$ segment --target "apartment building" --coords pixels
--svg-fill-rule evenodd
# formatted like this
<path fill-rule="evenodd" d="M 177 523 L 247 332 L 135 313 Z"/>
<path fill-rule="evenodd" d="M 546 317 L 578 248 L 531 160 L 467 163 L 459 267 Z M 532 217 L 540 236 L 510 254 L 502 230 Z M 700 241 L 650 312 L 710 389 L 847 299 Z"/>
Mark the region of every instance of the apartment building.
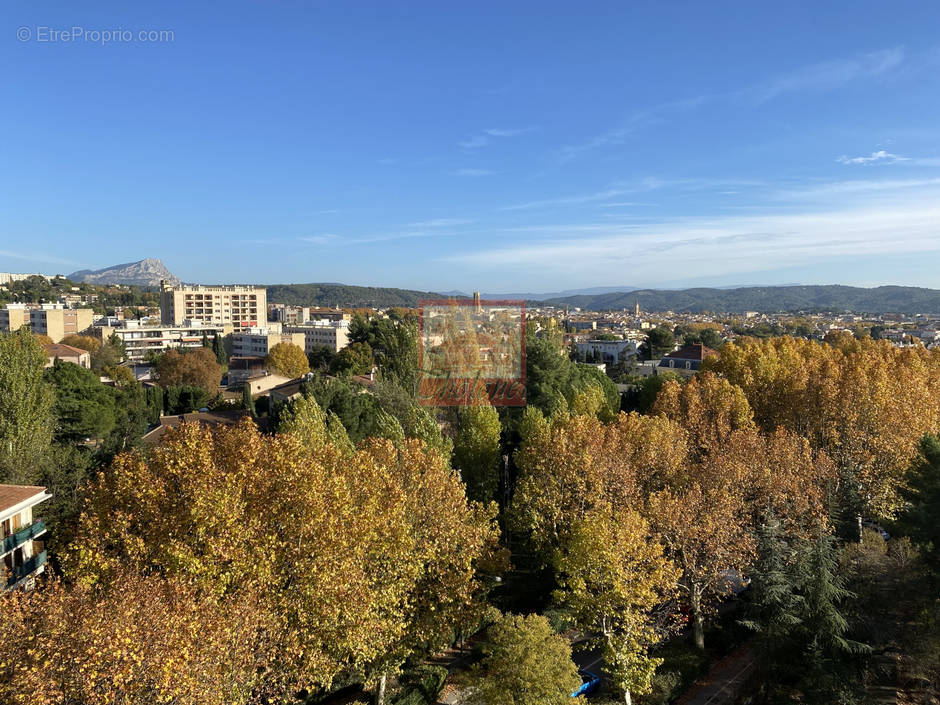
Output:
<path fill-rule="evenodd" d="M 17 331 L 24 325 L 29 325 L 29 310 L 25 304 L 9 303 L 6 307 L 0 310 L 0 331 L 4 332 Z"/>
<path fill-rule="evenodd" d="M 349 313 L 339 309 L 294 306 L 277 303 L 268 305 L 268 319 L 287 325 L 301 325 L 313 321 L 348 321 L 351 317 Z"/>
<path fill-rule="evenodd" d="M 263 326 L 267 315 L 266 289 L 262 287 L 233 285 L 234 286 L 183 286 L 173 287 L 165 281 L 161 283 L 160 304 L 162 325 L 179 326 L 185 321 L 198 320 L 211 325 L 229 325 L 235 328 L 243 328 Z"/>
<path fill-rule="evenodd" d="M 241 357 L 254 356 L 266 356 L 275 345 L 282 342 L 292 344 L 305 350 L 305 337 L 303 333 L 291 333 L 272 328 L 264 327 L 248 331 L 244 330 L 232 332 L 232 355 Z"/>
<path fill-rule="evenodd" d="M 70 309 L 61 304 L 28 305 L 11 303 L 6 305 L 5 309 L 0 309 L 0 331 L 17 331 L 24 325 L 29 325 L 33 333 L 48 335 L 54 343 L 59 343 L 66 335 L 86 333 L 92 326 L 94 317 L 93 309 Z"/>
<path fill-rule="evenodd" d="M 51 497 L 44 486 L 0 485 L 0 557 L 3 563 L 0 579 L 0 592 L 12 589 L 32 587 L 36 577 L 44 571 L 46 552 L 41 537 L 47 532 L 43 520 L 35 515 L 34 507 Z"/>
<path fill-rule="evenodd" d="M 161 354 L 171 349 L 196 348 L 201 346 L 204 335 L 211 345 L 217 335 L 223 336 L 233 332 L 232 325 L 210 325 L 197 321 L 185 321 L 178 325 L 168 325 L 152 326 L 143 324 L 136 320 L 126 320 L 114 325 L 100 326 L 96 328 L 102 340 L 107 340 L 112 334 L 116 335 L 124 345 L 127 359 L 132 362 L 142 362 L 151 354 Z"/>
<path fill-rule="evenodd" d="M 335 352 L 347 346 L 349 342 L 348 336 L 349 320 L 318 320 L 295 326 L 285 325 L 283 329 L 285 333 L 300 334 L 304 335 L 304 350 L 309 353 L 318 346 L 326 346 Z"/>
<path fill-rule="evenodd" d="M 54 343 L 60 342 L 65 336 L 75 334 L 82 334 L 90 330 L 93 324 L 94 314 L 93 309 L 69 309 L 60 304 L 43 304 L 38 308 L 30 309 L 30 325 L 33 333 L 48 335 Z"/>

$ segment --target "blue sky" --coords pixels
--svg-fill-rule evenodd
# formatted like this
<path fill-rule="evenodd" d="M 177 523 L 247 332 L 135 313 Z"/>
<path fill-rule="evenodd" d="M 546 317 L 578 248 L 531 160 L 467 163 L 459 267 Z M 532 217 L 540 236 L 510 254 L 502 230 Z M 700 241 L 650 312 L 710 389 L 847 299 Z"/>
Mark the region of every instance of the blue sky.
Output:
<path fill-rule="evenodd" d="M 184 281 L 278 283 L 328 281 L 437 290 L 548 291 L 586 287 L 819 283 L 940 285 L 940 5 L 935 2 L 668 2 L 330 2 L 68 2 L 10 0 L 4 7 L 0 39 L 3 94 L 0 113 L 0 271 L 63 272 L 159 256 Z"/>

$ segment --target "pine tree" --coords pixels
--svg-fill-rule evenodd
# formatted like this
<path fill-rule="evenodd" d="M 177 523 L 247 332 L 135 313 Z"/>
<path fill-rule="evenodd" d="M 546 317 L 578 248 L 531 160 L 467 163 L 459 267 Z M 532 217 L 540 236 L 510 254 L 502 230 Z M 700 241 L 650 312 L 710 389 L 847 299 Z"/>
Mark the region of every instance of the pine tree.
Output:
<path fill-rule="evenodd" d="M 801 619 L 802 625 L 799 631 L 803 646 L 801 657 L 793 663 L 800 663 L 803 669 L 801 688 L 808 703 L 830 703 L 837 700 L 836 694 L 846 692 L 857 679 L 853 671 L 853 657 L 868 653 L 871 647 L 845 637 L 850 626 L 841 611 L 841 603 L 855 595 L 845 588 L 845 579 L 839 571 L 839 551 L 832 536 L 820 528 L 816 540 L 808 544 L 802 553 L 801 566 L 804 599 Z"/>
<path fill-rule="evenodd" d="M 201 346 L 204 348 L 209 348 L 210 346 L 206 331 L 203 331 L 202 336 Z"/>
<path fill-rule="evenodd" d="M 772 514 L 757 532 L 757 559 L 751 570 L 751 600 L 747 613 L 747 618 L 741 621 L 742 625 L 756 632 L 754 641 L 759 661 L 758 669 L 763 698 L 768 701 L 772 696 L 775 686 L 779 686 L 784 676 L 782 664 L 794 663 L 793 656 L 796 649 L 795 632 L 801 624 L 802 598 L 797 592 L 798 582 L 791 548 L 781 534 L 779 521 Z"/>

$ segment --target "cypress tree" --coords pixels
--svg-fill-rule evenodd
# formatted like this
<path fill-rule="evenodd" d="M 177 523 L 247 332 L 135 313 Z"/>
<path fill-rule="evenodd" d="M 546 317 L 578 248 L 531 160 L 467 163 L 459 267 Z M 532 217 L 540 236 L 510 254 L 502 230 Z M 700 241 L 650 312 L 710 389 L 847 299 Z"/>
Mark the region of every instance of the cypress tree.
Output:
<path fill-rule="evenodd" d="M 254 400 L 252 396 L 249 383 L 245 383 L 243 386 L 242 408 L 249 410 L 252 416 L 257 416 Z"/>

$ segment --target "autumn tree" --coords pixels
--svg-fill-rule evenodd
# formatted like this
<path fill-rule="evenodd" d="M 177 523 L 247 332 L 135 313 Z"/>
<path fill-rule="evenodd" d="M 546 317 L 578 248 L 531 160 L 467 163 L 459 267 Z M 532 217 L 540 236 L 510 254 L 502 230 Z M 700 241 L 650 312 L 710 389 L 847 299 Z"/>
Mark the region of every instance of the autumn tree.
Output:
<path fill-rule="evenodd" d="M 836 494 L 850 523 L 858 513 L 891 517 L 901 505 L 899 491 L 909 464 L 916 458 L 921 437 L 940 426 L 940 351 L 921 348 L 898 349 L 884 341 L 853 339 L 837 346 L 782 336 L 767 340 L 743 339 L 723 347 L 720 358 L 707 360 L 705 367 L 723 375 L 728 381 L 742 388 L 754 413 L 755 422 L 766 432 L 782 426 L 808 439 L 814 448 L 826 451 L 838 470 Z"/>
<path fill-rule="evenodd" d="M 35 591 L 10 593 L 0 603 L 0 616 L 10 633 L 21 637 L 0 641 L 0 700 L 6 703 L 81 703 L 88 705 L 175 703 L 182 705 L 220 705 L 256 703 L 263 699 L 272 651 L 266 637 L 265 613 L 256 609 L 249 594 L 220 603 L 210 596 L 180 582 L 120 571 L 110 585 L 93 587 L 80 583 L 67 585 L 56 580 Z"/>
<path fill-rule="evenodd" d="M 50 445 L 54 428 L 53 419 L 54 392 L 44 379 L 44 367 L 48 359 L 44 351 L 26 328 L 14 333 L 0 334 L 0 482 L 15 483 L 27 483 L 31 481 L 31 474 L 38 468 Z"/>
<path fill-rule="evenodd" d="M 699 457 L 719 449 L 733 431 L 755 428 L 750 407 L 743 390 L 713 373 L 705 372 L 696 375 L 684 384 L 674 380 L 666 382 L 660 391 L 652 408 L 652 414 L 662 414 L 678 423 L 687 431 L 692 448 Z"/>
<path fill-rule="evenodd" d="M 417 648 L 434 648 L 446 642 L 456 624 L 475 619 L 487 584 L 477 570 L 495 549 L 496 530 L 492 514 L 467 503 L 460 481 L 441 456 L 417 441 L 370 440 L 357 453 L 322 439 L 316 408 L 311 405 L 303 412 L 309 417 L 290 431 L 265 438 L 249 420 L 233 427 L 211 429 L 185 424 L 146 455 L 123 454 L 92 489 L 73 550 L 66 561 L 69 576 L 85 584 L 112 584 L 119 569 L 159 573 L 194 586 L 224 604 L 248 594 L 273 626 L 271 634 L 276 646 L 276 673 L 294 689 L 326 687 L 340 674 L 376 683 L 395 671 Z"/>
<path fill-rule="evenodd" d="M 753 542 L 746 519 L 746 509 L 741 497 L 731 486 L 705 480 L 691 483 L 681 489 L 665 489 L 651 494 L 647 506 L 647 515 L 654 530 L 664 543 L 667 555 L 682 572 L 678 584 L 682 598 L 690 608 L 694 642 L 699 649 L 704 649 L 704 626 L 706 614 L 728 593 L 728 571 L 743 571 L 752 556 Z"/>
<path fill-rule="evenodd" d="M 98 338 L 91 336 L 76 334 L 71 334 L 63 338 L 60 342 L 65 345 L 67 345 L 84 350 L 90 353 L 96 352 L 102 346 L 102 341 Z"/>
<path fill-rule="evenodd" d="M 576 524 L 569 542 L 557 552 L 555 564 L 561 585 L 554 598 L 569 610 L 585 634 L 599 634 L 607 671 L 629 705 L 632 693 L 643 694 L 650 692 L 652 675 L 662 660 L 649 657 L 648 649 L 663 636 L 657 629 L 653 611 L 672 597 L 679 573 L 664 555 L 662 546 L 651 532 L 648 524 L 637 512 L 628 509 L 616 512 L 601 508 L 591 512 Z"/>
<path fill-rule="evenodd" d="M 199 347 L 182 353 L 177 350 L 170 350 L 157 358 L 155 369 L 159 383 L 163 388 L 188 386 L 199 387 L 212 394 L 216 392 L 221 382 L 222 370 L 211 350 Z"/>
<path fill-rule="evenodd" d="M 485 502 L 493 500 L 497 492 L 501 457 L 501 446 L 500 439 L 501 427 L 497 412 L 490 404 L 486 404 L 468 406 L 460 410 L 460 424 L 454 443 L 454 464 L 467 487 L 467 494 L 470 499 Z"/>
<path fill-rule="evenodd" d="M 560 414 L 547 421 L 535 409 L 527 411 L 520 426 L 523 442 L 515 457 L 519 476 L 510 512 L 514 528 L 528 533 L 536 549 L 547 555 L 566 542 L 575 523 L 584 518 L 590 510 L 599 506 L 610 506 L 615 511 L 640 505 L 643 498 L 656 489 L 664 487 L 683 471 L 688 452 L 685 434 L 678 425 L 661 416 L 652 417 L 635 414 L 621 414 L 609 424 L 603 424 L 595 417 Z"/>
<path fill-rule="evenodd" d="M 308 360 L 302 348 L 291 343 L 281 342 L 272 347 L 265 359 L 266 366 L 275 373 L 292 379 L 302 376 L 310 371 Z"/>
<path fill-rule="evenodd" d="M 570 694 L 580 687 L 581 679 L 571 657 L 571 647 L 566 638 L 554 633 L 547 619 L 538 615 L 505 615 L 488 629 L 482 661 L 473 667 L 465 679 L 466 687 L 461 700 L 469 705 L 565 705 L 581 702 L 581 698 L 572 699 Z"/>

